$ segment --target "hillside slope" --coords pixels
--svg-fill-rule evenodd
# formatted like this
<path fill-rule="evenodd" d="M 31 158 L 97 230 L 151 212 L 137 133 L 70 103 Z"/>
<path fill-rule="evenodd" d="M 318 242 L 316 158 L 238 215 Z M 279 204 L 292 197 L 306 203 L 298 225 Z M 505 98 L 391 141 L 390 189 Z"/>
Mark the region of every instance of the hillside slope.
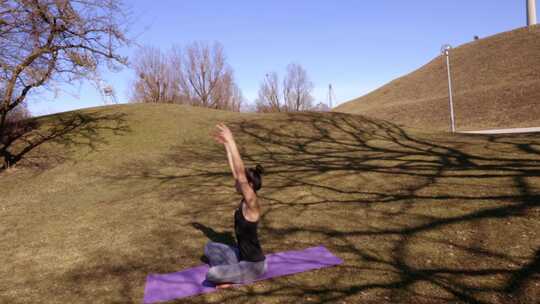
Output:
<path fill-rule="evenodd" d="M 454 49 L 451 54 L 451 69 L 453 81 L 454 101 L 457 130 L 463 130 L 540 126 L 540 25 L 499 34 L 462 45 Z M 364 96 L 335 107 L 335 112 L 357 113 L 411 127 L 432 130 L 449 130 L 448 82 L 445 57 L 439 56 L 426 65 L 411 73 L 392 81 L 384 86 Z"/>
<path fill-rule="evenodd" d="M 0 258 L 0 303 L 142 303 L 146 276 L 151 273 L 169 273 L 200 265 L 206 241 L 234 242 L 232 215 L 240 200 L 227 163 L 225 149 L 209 136 L 218 121 L 230 125 L 247 167 L 260 163 L 266 168 L 259 196 L 262 210 L 260 240 L 266 254 L 323 245 L 344 261 L 343 265 L 265 281 L 233 289 L 181 300 L 174 303 L 505 303 L 537 303 L 540 298 L 540 277 L 536 274 L 540 253 L 540 135 L 486 136 L 435 134 L 414 132 L 380 120 L 342 113 L 244 114 L 165 104 L 138 104 L 101 107 L 36 118 L 37 128 L 19 138 L 16 151 L 25 152 L 16 167 L 0 173 Z M 37 141 L 30 151 L 24 147 Z"/>

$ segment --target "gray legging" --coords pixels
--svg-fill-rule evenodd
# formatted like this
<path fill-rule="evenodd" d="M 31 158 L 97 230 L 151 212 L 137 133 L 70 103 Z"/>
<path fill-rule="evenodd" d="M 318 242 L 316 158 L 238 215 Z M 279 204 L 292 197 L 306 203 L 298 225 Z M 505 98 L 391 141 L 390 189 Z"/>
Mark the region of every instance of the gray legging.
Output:
<path fill-rule="evenodd" d="M 205 247 L 204 253 L 208 259 L 211 266 L 205 279 L 214 283 L 247 283 L 252 281 L 261 275 L 265 273 L 267 269 L 267 265 L 266 261 L 257 262 L 239 261 L 239 253 L 238 248 L 220 243 L 212 242 L 208 242 Z"/>

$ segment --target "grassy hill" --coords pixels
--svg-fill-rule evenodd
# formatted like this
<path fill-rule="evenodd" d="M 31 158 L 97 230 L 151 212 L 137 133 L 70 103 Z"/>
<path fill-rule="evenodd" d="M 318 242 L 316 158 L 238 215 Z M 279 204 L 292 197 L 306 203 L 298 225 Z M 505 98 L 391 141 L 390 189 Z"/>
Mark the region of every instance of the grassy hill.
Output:
<path fill-rule="evenodd" d="M 101 107 L 36 118 L 37 128 L 21 137 L 15 151 L 26 151 L 16 167 L 0 173 L 0 257 L 0 303 L 140 303 L 143 297 L 145 278 L 149 273 L 169 273 L 201 264 L 202 247 L 208 240 L 232 242 L 232 214 L 240 198 L 235 192 L 223 149 L 208 136 L 216 123 L 224 121 L 233 129 L 247 166 L 261 163 L 267 170 L 261 192 L 263 215 L 259 233 L 266 253 L 323 245 L 345 261 L 341 266 L 294 275 L 180 301 L 186 303 L 532 303 L 540 300 L 540 177 L 540 135 L 495 136 L 430 134 L 403 129 L 391 123 L 362 116 L 336 113 L 266 114 L 241 114 L 174 105 L 137 104 Z M 24 150 L 29 142 L 36 142 L 31 150 Z"/>
<path fill-rule="evenodd" d="M 540 26 L 529 27 L 499 34 L 462 45 L 454 49 L 451 54 L 451 68 L 453 84 L 456 126 L 459 131 L 498 128 L 525 127 L 535 127 L 540 125 L 540 63 Z M 445 57 L 439 56 L 426 65 L 411 73 L 392 81 L 386 85 L 364 96 L 338 106 L 334 111 L 361 114 L 416 128 L 446 131 L 450 129 L 446 61 Z"/>

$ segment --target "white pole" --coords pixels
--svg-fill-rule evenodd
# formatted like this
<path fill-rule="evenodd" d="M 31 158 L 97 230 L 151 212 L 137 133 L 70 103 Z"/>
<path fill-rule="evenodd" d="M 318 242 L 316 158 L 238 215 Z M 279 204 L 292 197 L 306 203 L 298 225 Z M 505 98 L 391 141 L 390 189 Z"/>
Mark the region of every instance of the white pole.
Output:
<path fill-rule="evenodd" d="M 333 85 L 329 84 L 328 101 L 328 103 L 330 110 L 333 106 L 333 97 L 332 86 Z"/>
<path fill-rule="evenodd" d="M 450 59 L 450 54 L 451 46 L 449 45 L 444 45 L 442 49 L 443 53 L 446 57 L 447 67 L 448 77 L 449 97 L 450 113 L 451 123 L 451 127 L 452 133 L 455 133 L 455 125 L 454 112 L 453 103 L 452 84 L 451 79 L 450 64 L 449 57 Z"/>
<path fill-rule="evenodd" d="M 527 0 L 527 26 L 535 25 L 537 23 L 536 12 L 536 0 Z"/>

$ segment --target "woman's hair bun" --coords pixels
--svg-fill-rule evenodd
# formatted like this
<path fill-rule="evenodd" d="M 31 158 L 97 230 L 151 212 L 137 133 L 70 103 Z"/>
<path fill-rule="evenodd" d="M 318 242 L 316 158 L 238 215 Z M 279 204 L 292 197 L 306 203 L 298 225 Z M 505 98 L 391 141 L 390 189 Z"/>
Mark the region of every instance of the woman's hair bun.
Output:
<path fill-rule="evenodd" d="M 259 164 L 254 167 L 256 168 L 247 168 L 245 169 L 246 173 L 246 176 L 254 191 L 258 191 L 262 186 L 262 175 L 264 172 L 264 168 L 260 165 Z"/>
<path fill-rule="evenodd" d="M 255 173 L 256 171 L 259 175 L 263 175 L 264 173 L 264 169 L 262 165 L 258 164 L 255 167 Z"/>

